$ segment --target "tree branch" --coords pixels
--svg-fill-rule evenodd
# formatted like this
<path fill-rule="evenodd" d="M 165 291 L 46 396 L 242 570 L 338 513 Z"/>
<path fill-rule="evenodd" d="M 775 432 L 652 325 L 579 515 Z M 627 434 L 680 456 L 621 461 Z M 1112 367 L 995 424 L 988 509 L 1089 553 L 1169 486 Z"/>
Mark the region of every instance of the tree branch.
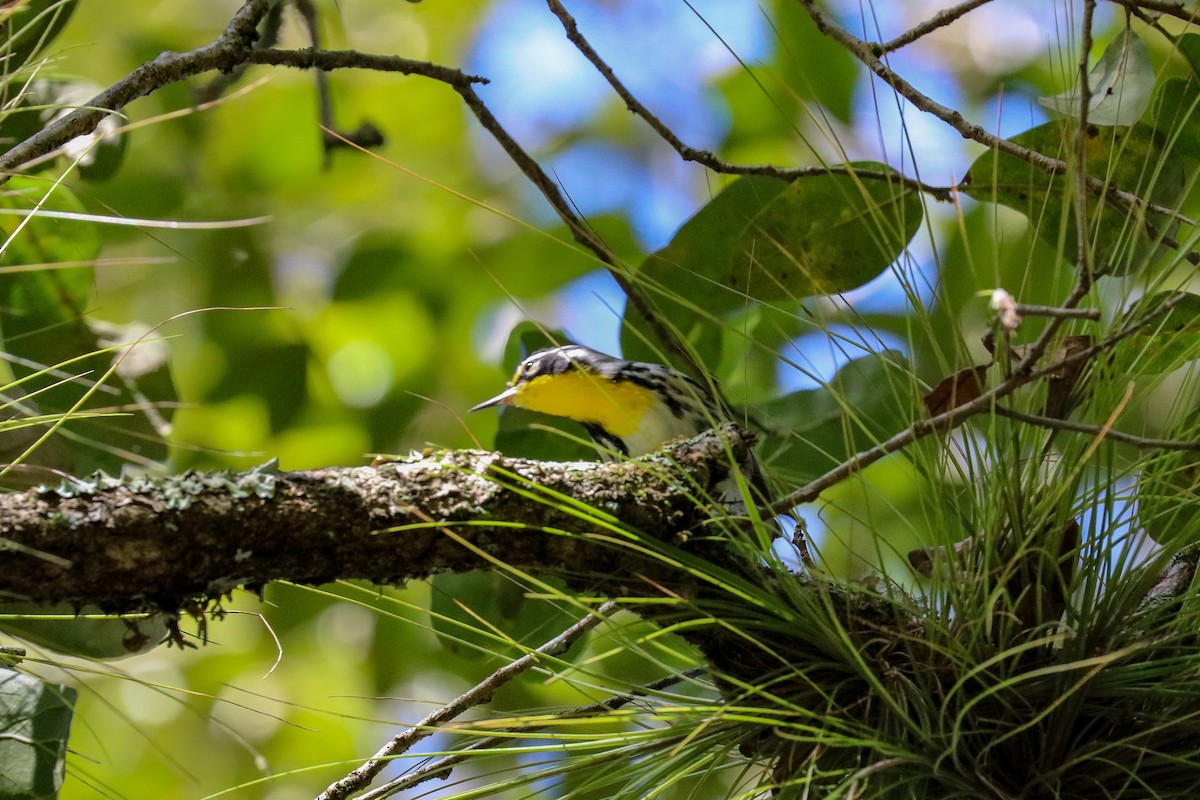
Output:
<path fill-rule="evenodd" d="M 580 577 L 589 589 L 621 595 L 661 597 L 664 586 L 684 595 L 694 594 L 696 580 L 639 547 L 622 546 L 622 529 L 671 544 L 709 520 L 710 507 L 696 500 L 729 473 L 730 458 L 745 457 L 750 439 L 733 426 L 680 444 L 652 457 L 614 464 L 536 462 L 479 451 L 445 451 L 426 457 L 369 466 L 295 472 L 193 473 L 162 479 L 104 479 L 0 496 L 0 551 L 7 551 L 0 577 L 0 597 L 45 602 L 94 603 L 107 611 L 175 610 L 216 600 L 237 586 L 257 587 L 278 578 L 309 585 L 350 577 L 389 585 L 448 571 L 459 572 L 502 565 Z M 726 544 L 710 537 L 695 537 L 688 549 L 727 562 L 733 559 Z"/>

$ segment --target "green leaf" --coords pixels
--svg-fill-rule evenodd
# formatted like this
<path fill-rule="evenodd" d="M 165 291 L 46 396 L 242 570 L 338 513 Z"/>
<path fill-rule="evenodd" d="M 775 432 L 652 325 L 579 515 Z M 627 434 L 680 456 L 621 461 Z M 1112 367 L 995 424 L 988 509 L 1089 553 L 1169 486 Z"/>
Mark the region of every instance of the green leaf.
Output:
<path fill-rule="evenodd" d="M 1200 105 L 1200 85 L 1195 78 L 1175 78 L 1165 81 L 1160 88 L 1154 116 L 1154 128 L 1162 140 L 1170 143 L 1172 152 L 1195 159 L 1200 159 L 1200 114 L 1196 113 Z"/>
<path fill-rule="evenodd" d="M 1038 236 L 1073 262 L 1076 257 L 1075 215 L 1072 210 L 1074 189 L 1068 176 L 1051 175 L 1016 157 L 993 151 L 978 158 L 967 171 L 963 191 L 974 199 L 1001 203 L 1028 216 Z M 1184 195 L 1185 173 L 1180 159 L 1174 154 L 1164 155 L 1164 142 L 1149 125 L 1139 124 L 1132 127 L 1089 126 L 1084 143 L 1088 175 L 1103 179 L 1116 188 L 1166 206 L 1175 206 Z M 1098 267 L 1126 273 L 1143 263 L 1157 245 L 1147 234 L 1142 220 L 1089 194 L 1087 210 L 1092 254 Z M 1075 121 L 1057 120 L 1026 131 L 1011 139 L 1014 143 L 1056 159 L 1070 161 L 1077 133 Z M 1147 220 L 1157 231 L 1170 232 L 1173 223 L 1161 215 L 1147 214 Z"/>
<path fill-rule="evenodd" d="M 146 652 L 163 643 L 167 635 L 167 616 L 160 614 L 142 616 L 93 618 L 104 613 L 99 607 L 62 603 L 51 606 L 25 602 L 0 603 L 0 631 L 57 652 L 89 659 L 120 659 Z"/>
<path fill-rule="evenodd" d="M 813 113 L 809 99 L 814 100 L 847 125 L 853 124 L 855 91 L 860 91 L 858 63 L 847 49 L 831 37 L 824 34 L 811 16 L 792 0 L 776 0 L 770 12 L 774 14 L 775 34 L 771 37 L 776 46 L 775 65 L 771 72 L 779 75 L 781 84 L 789 87 L 787 92 L 771 93 L 772 107 L 766 112 L 770 116 L 783 117 L 790 129 L 797 114 Z M 748 87 L 744 93 L 751 96 L 768 94 L 757 85 L 752 88 Z M 795 111 L 790 114 L 787 104 L 794 91 L 797 101 Z M 741 73 L 757 79 L 750 68 L 743 68 Z M 735 125 L 739 121 L 735 113 Z"/>
<path fill-rule="evenodd" d="M 1172 308 L 1154 322 L 1118 343 L 1114 350 L 1114 367 L 1123 373 L 1151 375 L 1171 372 L 1189 361 L 1200 358 L 1200 296 L 1184 292 L 1164 291 L 1145 296 L 1124 314 L 1124 323 L 1129 323 L 1170 303 Z"/>
<path fill-rule="evenodd" d="M 634 281 L 656 308 L 659 319 L 674 330 L 694 348 L 701 363 L 714 364 L 719 356 L 723 330 L 719 316 L 748 302 L 738 287 L 728 284 L 737 244 L 743 230 L 770 202 L 788 187 L 788 181 L 758 176 L 744 176 L 732 182 L 681 226 L 667 246 L 646 259 L 633 276 Z M 622 327 L 622 350 L 626 358 L 656 362 L 672 362 L 679 367 L 675 354 L 661 352 L 661 340 L 633 304 L 627 304 Z"/>
<path fill-rule="evenodd" d="M 923 213 L 919 196 L 912 190 L 891 181 L 863 180 L 853 175 L 828 174 L 796 179 L 749 222 L 738 241 L 730 278 L 721 282 L 763 302 L 850 291 L 876 277 L 903 252 L 921 224 Z M 866 161 L 848 165 L 853 168 L 892 172 L 887 166 Z"/>
<path fill-rule="evenodd" d="M 857 452 L 873 446 L 905 427 L 917 413 L 918 393 L 908 386 L 908 365 L 902 355 L 892 350 L 852 360 L 841 368 L 826 387 L 795 392 L 757 407 L 754 414 L 774 432 L 762 444 L 761 455 L 774 474 L 790 481 L 803 482 L 819 476 Z"/>
<path fill-rule="evenodd" d="M 0 668 L 0 796 L 8 800 L 47 800 L 56 796 L 63 783 L 68 740 L 77 691 L 69 686 L 45 683 L 33 676 L 5 668 Z"/>
<path fill-rule="evenodd" d="M 0 195 L 0 212 L 11 211 L 17 213 L 0 213 L 0 230 L 4 235 L 3 250 L 0 254 L 0 265 L 6 266 L 95 260 L 100 250 L 100 238 L 95 223 L 83 220 L 56 218 L 34 212 L 35 208 L 60 214 L 85 214 L 85 209 L 70 190 L 61 185 L 54 187 L 46 180 L 16 177 L 8 181 Z M 69 295 L 55 302 L 66 302 L 74 306 L 84 299 L 91 283 L 90 268 L 69 270 L 55 280 L 55 284 L 66 282 Z"/>
<path fill-rule="evenodd" d="M 1127 27 L 1110 44 L 1089 72 L 1088 83 L 1090 90 L 1087 119 L 1090 124 L 1110 126 L 1126 126 L 1135 124 L 1148 107 L 1157 82 L 1154 68 L 1144 42 Z M 1039 104 L 1076 119 L 1080 117 L 1078 91 L 1072 90 L 1055 96 L 1039 98 Z"/>
<path fill-rule="evenodd" d="M 510 332 L 505 345 L 502 364 L 506 379 L 515 373 L 518 366 L 525 358 L 537 351 L 547 348 L 573 344 L 574 340 L 562 329 L 550 328 L 528 320 L 517 323 Z"/>
<path fill-rule="evenodd" d="M 1177 50 L 1182 54 L 1196 76 L 1200 78 L 1200 34 L 1190 33 L 1186 33 L 1179 37 L 1176 43 Z"/>

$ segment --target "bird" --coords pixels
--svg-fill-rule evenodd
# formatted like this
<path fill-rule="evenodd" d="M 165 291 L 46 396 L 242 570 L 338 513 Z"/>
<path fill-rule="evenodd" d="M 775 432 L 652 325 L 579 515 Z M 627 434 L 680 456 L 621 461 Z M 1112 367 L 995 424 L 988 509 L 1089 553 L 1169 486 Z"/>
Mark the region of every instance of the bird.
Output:
<path fill-rule="evenodd" d="M 649 454 L 672 440 L 699 435 L 728 420 L 728 415 L 706 388 L 686 374 L 660 364 L 621 359 L 576 343 L 538 350 L 522 360 L 504 391 L 470 408 L 471 412 L 494 407 L 513 406 L 575 420 L 585 428 L 603 459 L 612 460 Z M 737 516 L 746 512 L 745 497 L 735 474 L 718 484 L 716 499 Z M 761 501 L 767 498 L 761 466 L 752 453 L 746 463 L 739 464 L 744 479 Z M 799 547 L 807 560 L 806 548 Z"/>
<path fill-rule="evenodd" d="M 691 377 L 663 365 L 617 358 L 579 344 L 540 349 L 522 360 L 504 392 L 471 408 L 471 412 L 492 407 L 509 405 L 578 421 L 592 438 L 602 458 L 608 460 L 645 455 L 674 439 L 697 436 L 726 419 L 710 393 Z"/>

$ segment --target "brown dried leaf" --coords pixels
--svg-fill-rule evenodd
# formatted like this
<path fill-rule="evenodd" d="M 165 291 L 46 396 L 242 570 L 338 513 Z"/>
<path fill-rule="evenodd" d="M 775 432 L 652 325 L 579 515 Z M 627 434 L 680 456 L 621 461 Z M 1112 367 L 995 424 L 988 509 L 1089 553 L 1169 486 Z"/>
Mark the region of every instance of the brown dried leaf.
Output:
<path fill-rule="evenodd" d="M 936 416 L 975 400 L 982 394 L 986 371 L 989 365 L 984 364 L 964 369 L 946 378 L 924 397 L 923 401 L 930 416 Z"/>
<path fill-rule="evenodd" d="M 1081 393 L 1075 391 L 1078 380 L 1087 364 L 1086 360 L 1082 360 L 1065 365 L 1049 374 L 1046 398 L 1043 415 L 1062 420 L 1077 406 L 1081 399 Z M 1055 357 L 1060 362 L 1092 346 L 1093 338 L 1088 335 L 1067 336 Z"/>

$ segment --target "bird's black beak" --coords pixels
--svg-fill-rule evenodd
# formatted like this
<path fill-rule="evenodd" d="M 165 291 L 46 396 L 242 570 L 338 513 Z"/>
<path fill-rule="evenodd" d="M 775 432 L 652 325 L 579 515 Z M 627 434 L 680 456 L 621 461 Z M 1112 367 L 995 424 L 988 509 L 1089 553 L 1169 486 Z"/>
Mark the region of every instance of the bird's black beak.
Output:
<path fill-rule="evenodd" d="M 471 412 L 497 406 L 511 405 L 516 397 L 517 391 L 516 387 L 510 387 L 496 396 L 490 399 L 480 403 L 468 410 Z"/>

